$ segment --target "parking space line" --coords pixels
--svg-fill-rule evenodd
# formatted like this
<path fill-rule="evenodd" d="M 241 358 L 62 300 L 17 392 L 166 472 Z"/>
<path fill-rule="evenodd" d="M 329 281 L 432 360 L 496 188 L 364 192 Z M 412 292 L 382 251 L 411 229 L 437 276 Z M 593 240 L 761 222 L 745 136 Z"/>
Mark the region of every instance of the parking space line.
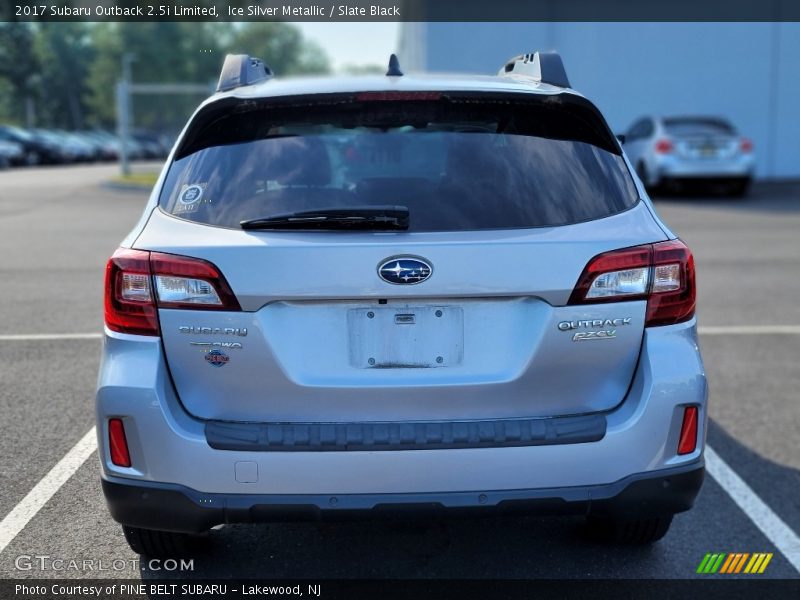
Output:
<path fill-rule="evenodd" d="M 709 473 L 747 516 L 770 541 L 787 559 L 796 570 L 800 573 L 800 538 L 739 476 L 710 446 L 706 446 L 705 452 L 706 468 Z"/>
<path fill-rule="evenodd" d="M 707 446 L 705 452 L 707 470 L 745 514 L 787 559 L 796 570 L 800 573 L 800 538 L 739 476 L 711 447 Z M 81 439 L 33 488 L 0 523 L 0 551 L 1 553 L 56 492 L 83 464 L 96 448 L 96 432 L 93 426 Z M 757 326 L 701 327 L 697 330 L 702 335 L 730 335 L 800 334 L 800 325 L 783 325 L 779 326 Z M 101 339 L 102 333 L 69 333 L 65 334 L 16 334 L 0 335 L 0 341 Z"/>
<path fill-rule="evenodd" d="M 700 335 L 800 335 L 800 325 L 755 325 L 753 326 L 701 326 L 697 328 Z"/>
<path fill-rule="evenodd" d="M 800 573 L 800 538 L 735 472 L 709 445 L 705 447 L 705 458 L 707 471 L 744 513 L 785 557 L 796 570 Z M 96 437 L 96 428 L 92 427 L 13 509 L 0 523 L 0 554 L 6 548 L 50 499 L 77 471 L 97 448 Z"/>
<path fill-rule="evenodd" d="M 93 426 L 81 439 L 31 490 L 11 511 L 0 523 L 0 553 L 4 550 L 27 524 L 47 502 L 70 478 L 84 463 L 96 448 L 96 430 Z"/>
<path fill-rule="evenodd" d="M 55 334 L 4 334 L 0 335 L 0 341 L 42 341 L 65 340 L 102 339 L 102 334 L 98 332 L 96 333 L 77 333 Z"/>

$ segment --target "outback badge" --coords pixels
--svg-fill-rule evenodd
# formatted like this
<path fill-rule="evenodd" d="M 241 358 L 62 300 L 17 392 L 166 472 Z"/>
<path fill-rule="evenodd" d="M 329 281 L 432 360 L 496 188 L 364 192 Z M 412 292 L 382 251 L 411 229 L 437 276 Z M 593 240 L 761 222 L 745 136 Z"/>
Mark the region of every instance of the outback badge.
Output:
<path fill-rule="evenodd" d="M 622 318 L 585 320 L 563 321 L 558 323 L 558 329 L 561 331 L 572 331 L 576 329 L 584 329 L 584 331 L 575 332 L 572 339 L 573 342 L 592 340 L 608 340 L 616 338 L 617 331 L 617 327 L 631 324 L 632 317 L 620 317 Z"/>

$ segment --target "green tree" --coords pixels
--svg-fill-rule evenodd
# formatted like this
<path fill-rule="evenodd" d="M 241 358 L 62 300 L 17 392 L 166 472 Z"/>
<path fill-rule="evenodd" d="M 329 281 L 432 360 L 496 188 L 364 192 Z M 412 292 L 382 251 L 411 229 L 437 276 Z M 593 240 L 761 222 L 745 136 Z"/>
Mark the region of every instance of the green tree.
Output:
<path fill-rule="evenodd" d="M 217 78 L 225 53 L 246 53 L 263 58 L 279 75 L 330 72 L 329 60 L 321 49 L 305 40 L 297 27 L 284 23 L 156 23 L 98 23 L 91 28 L 95 59 L 89 68 L 87 101 L 95 124 L 111 127 L 116 119 L 115 86 L 121 75 L 121 64 L 124 53 L 133 53 L 132 78 L 135 83 L 185 83 L 208 84 L 210 93 Z M 136 95 L 134 99 L 134 126 L 175 132 L 181 126 L 202 97 L 179 96 Z"/>
<path fill-rule="evenodd" d="M 349 64 L 349 63 L 342 66 L 340 70 L 342 73 L 350 75 L 384 75 L 387 70 L 387 65 L 371 64 Z"/>
<path fill-rule="evenodd" d="M 115 86 L 121 77 L 121 65 L 124 54 L 133 54 L 132 76 L 134 83 L 191 83 L 208 85 L 209 92 L 213 89 L 225 53 L 247 53 L 264 59 L 279 76 L 330 72 L 330 62 L 324 51 L 304 38 L 296 27 L 285 23 L 204 23 L 160 22 L 91 23 L 67 22 L 17 23 L 0 23 L 0 120 L 69 128 L 80 128 L 86 125 L 113 126 L 116 120 Z M 134 126 L 173 131 L 181 126 L 204 94 L 192 96 L 174 95 L 166 96 L 144 95 L 134 97 Z"/>
<path fill-rule="evenodd" d="M 226 44 L 226 52 L 249 54 L 263 59 L 277 75 L 314 74 L 329 73 L 331 69 L 329 59 L 325 51 L 315 43 L 304 39 L 300 30 L 293 26 L 279 22 L 248 22 L 235 29 Z"/>
<path fill-rule="evenodd" d="M 8 22 L 0 22 L 0 82 L 0 89 L 7 89 L 8 96 L 0 105 L 0 109 L 6 111 L 1 114 L 3 119 L 24 124 L 28 116 L 33 117 L 33 111 L 41 82 L 38 60 L 33 51 L 34 39 L 34 28 L 30 23 Z"/>
<path fill-rule="evenodd" d="M 85 111 L 84 99 L 88 69 L 93 56 L 93 52 L 86 24 L 78 22 L 65 23 L 41 23 L 37 30 L 34 46 L 40 67 L 41 87 L 38 105 L 39 123 L 44 125 L 79 129 L 83 128 Z"/>
<path fill-rule="evenodd" d="M 135 83 L 208 83 L 208 73 L 204 76 L 198 64 L 204 62 L 199 46 L 200 31 L 205 24 L 193 23 L 159 22 L 133 23 L 96 23 L 91 34 L 96 57 L 89 68 L 87 104 L 92 108 L 92 120 L 97 124 L 108 126 L 114 123 L 116 116 L 115 92 L 117 83 L 122 76 L 121 67 L 123 55 L 128 54 L 133 55 L 132 78 Z M 134 122 L 139 125 L 154 128 L 166 126 L 177 120 L 177 114 L 185 118 L 189 106 L 197 102 L 196 98 L 190 101 L 180 96 L 156 99 L 146 96 L 134 98 Z M 216 50 L 213 39 L 205 43 L 211 52 L 206 54 L 213 55 Z"/>

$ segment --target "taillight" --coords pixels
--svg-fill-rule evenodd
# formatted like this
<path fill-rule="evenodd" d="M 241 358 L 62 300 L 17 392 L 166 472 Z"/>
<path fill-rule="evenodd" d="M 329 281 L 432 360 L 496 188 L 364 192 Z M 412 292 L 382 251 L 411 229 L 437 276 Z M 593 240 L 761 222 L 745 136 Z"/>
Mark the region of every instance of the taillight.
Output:
<path fill-rule="evenodd" d="M 186 308 L 191 309 L 240 311 L 240 305 L 223 276 L 214 265 L 201 259 L 148 251 L 120 249 L 109 260 L 106 268 L 105 321 L 110 330 L 126 333 L 144 335 L 159 335 L 157 308 Z"/>
<path fill-rule="evenodd" d="M 150 253 L 145 251 L 125 249 L 119 248 L 109 260 L 106 267 L 105 288 L 105 322 L 108 328 L 118 332 L 142 335 L 159 335 L 159 329 L 156 308 L 153 299 L 151 276 L 149 257 Z"/>
<path fill-rule="evenodd" d="M 187 308 L 191 309 L 241 311 L 239 303 L 225 279 L 216 266 L 209 262 L 200 259 L 155 252 L 151 252 L 150 262 L 155 285 L 156 296 L 159 308 Z"/>
<path fill-rule="evenodd" d="M 690 454 L 695 451 L 697 444 L 698 420 L 698 407 L 691 406 L 685 408 L 681 428 L 677 453 L 680 455 Z"/>
<path fill-rule="evenodd" d="M 665 154 L 669 153 L 673 151 L 674 147 L 670 139 L 663 138 L 656 141 L 654 148 L 656 152 L 661 154 Z"/>
<path fill-rule="evenodd" d="M 653 245 L 653 282 L 648 298 L 646 326 L 670 325 L 686 321 L 694 317 L 696 302 L 695 269 L 693 256 L 688 247 L 678 239 Z"/>
<path fill-rule="evenodd" d="M 693 257 L 688 247 L 680 239 L 613 251 L 601 254 L 589 261 L 578 281 L 569 301 L 570 305 L 647 299 L 645 326 L 667 325 L 688 321 L 695 313 L 695 278 Z"/>
<path fill-rule="evenodd" d="M 749 153 L 753 151 L 753 144 L 751 140 L 747 138 L 742 138 L 740 141 L 740 148 L 741 152 L 745 153 Z"/>
<path fill-rule="evenodd" d="M 109 447 L 111 460 L 114 465 L 124 467 L 131 467 L 131 463 L 130 456 L 122 420 L 118 418 L 113 418 L 108 421 L 109 441 Z"/>

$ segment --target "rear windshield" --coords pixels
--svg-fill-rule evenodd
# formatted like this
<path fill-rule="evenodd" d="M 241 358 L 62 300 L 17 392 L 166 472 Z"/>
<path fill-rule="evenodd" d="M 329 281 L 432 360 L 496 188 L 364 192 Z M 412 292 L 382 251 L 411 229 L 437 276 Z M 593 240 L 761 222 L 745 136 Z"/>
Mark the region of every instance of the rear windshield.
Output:
<path fill-rule="evenodd" d="M 587 108 L 565 107 L 561 102 L 459 99 L 425 93 L 424 99 L 366 99 L 360 97 L 334 101 L 232 109 L 205 119 L 186 136 L 169 171 L 160 199 L 162 208 L 177 217 L 216 226 L 239 227 L 242 221 L 299 211 L 396 205 L 409 208 L 410 231 L 450 231 L 539 227 L 570 224 L 600 218 L 626 210 L 638 201 L 636 190 L 615 142 L 598 114 Z"/>
<path fill-rule="evenodd" d="M 720 135 L 727 136 L 736 134 L 734 129 L 726 120 L 715 118 L 703 118 L 688 117 L 684 118 L 669 118 L 664 120 L 664 125 L 668 134 L 675 136 L 708 135 Z"/>

